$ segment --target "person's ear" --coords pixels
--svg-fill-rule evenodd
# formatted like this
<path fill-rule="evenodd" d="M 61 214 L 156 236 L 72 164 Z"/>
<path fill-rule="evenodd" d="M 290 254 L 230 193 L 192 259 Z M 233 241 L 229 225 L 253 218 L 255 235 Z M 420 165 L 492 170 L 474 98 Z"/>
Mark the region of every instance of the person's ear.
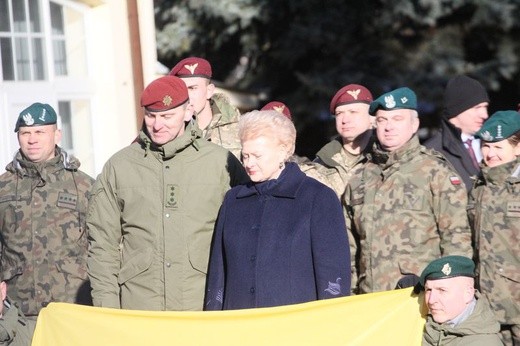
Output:
<path fill-rule="evenodd" d="M 209 83 L 207 86 L 206 99 L 208 100 L 213 96 L 215 92 L 215 88 L 216 88 L 214 84 L 213 83 Z"/>
<path fill-rule="evenodd" d="M 54 135 L 54 140 L 56 144 L 59 144 L 61 140 L 62 136 L 62 133 L 60 129 L 56 129 Z"/>

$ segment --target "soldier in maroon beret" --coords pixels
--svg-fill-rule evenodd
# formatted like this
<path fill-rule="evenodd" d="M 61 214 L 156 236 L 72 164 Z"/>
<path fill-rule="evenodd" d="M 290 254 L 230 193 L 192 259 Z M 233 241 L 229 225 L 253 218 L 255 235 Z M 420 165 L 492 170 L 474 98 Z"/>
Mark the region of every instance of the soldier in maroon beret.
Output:
<path fill-rule="evenodd" d="M 182 60 L 175 65 L 168 75 L 180 77 L 187 86 L 190 100 L 188 110 L 193 113 L 199 127 L 203 132 L 203 137 L 229 150 L 240 159 L 240 143 L 238 137 L 238 120 L 240 113 L 235 107 L 231 105 L 228 99 L 225 95 L 219 93 L 215 93 L 215 85 L 211 82 L 212 74 L 212 67 L 208 61 L 199 57 L 189 57 Z"/>
<path fill-rule="evenodd" d="M 352 174 L 354 167 L 364 162 L 364 157 L 363 153 L 370 145 L 373 132 L 373 117 L 368 112 L 370 103 L 373 99 L 371 92 L 364 86 L 357 84 L 350 84 L 339 89 L 332 99 L 330 105 L 330 112 L 334 116 L 337 130 L 338 136 L 319 150 L 314 161 L 316 167 L 319 172 L 327 178 L 326 183 L 334 189 L 340 198 L 343 193 L 345 188 Z"/>
<path fill-rule="evenodd" d="M 373 99 L 371 92 L 364 86 L 357 84 L 350 84 L 339 89 L 332 99 L 330 105 L 330 112 L 334 116 L 338 136 L 319 150 L 311 166 L 300 167 L 306 174 L 324 183 L 333 189 L 341 200 L 347 185 L 352 176 L 358 174 L 359 168 L 363 166 L 366 161 L 365 155 L 371 148 L 373 141 L 373 118 L 368 112 L 370 103 Z M 357 280 L 356 276 L 355 265 L 356 242 L 349 233 L 352 258 L 351 264 L 352 268 L 352 279 L 353 285 Z"/>
<path fill-rule="evenodd" d="M 202 138 L 200 129 L 196 125 L 191 113 L 186 111 L 188 107 L 188 89 L 180 78 L 173 76 L 164 76 L 150 83 L 143 92 L 140 101 L 145 113 L 143 126 L 137 141 L 112 156 L 105 165 L 95 184 L 87 220 L 89 240 L 88 272 L 91 280 L 94 306 L 128 309 L 149 310 L 202 310 L 210 243 L 217 214 L 226 192 L 233 186 L 246 182 L 248 178 L 238 159 L 227 150 Z"/>

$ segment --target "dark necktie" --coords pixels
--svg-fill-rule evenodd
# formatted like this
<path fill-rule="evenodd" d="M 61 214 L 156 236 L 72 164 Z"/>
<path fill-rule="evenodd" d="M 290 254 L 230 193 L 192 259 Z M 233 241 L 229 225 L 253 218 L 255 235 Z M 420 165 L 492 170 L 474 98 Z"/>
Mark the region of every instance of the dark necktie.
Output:
<path fill-rule="evenodd" d="M 473 139 L 469 138 L 464 142 L 467 146 L 467 150 L 474 166 L 476 169 L 480 169 L 479 164 L 474 151 L 472 147 L 472 140 Z"/>

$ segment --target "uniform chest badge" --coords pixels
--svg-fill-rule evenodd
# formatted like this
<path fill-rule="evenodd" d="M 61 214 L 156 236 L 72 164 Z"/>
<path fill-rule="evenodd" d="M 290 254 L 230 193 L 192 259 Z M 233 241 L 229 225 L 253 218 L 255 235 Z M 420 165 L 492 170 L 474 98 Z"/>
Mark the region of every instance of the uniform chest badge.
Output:
<path fill-rule="evenodd" d="M 506 216 L 509 217 L 520 217 L 520 202 L 518 201 L 508 201 L 507 204 L 507 209 Z"/>

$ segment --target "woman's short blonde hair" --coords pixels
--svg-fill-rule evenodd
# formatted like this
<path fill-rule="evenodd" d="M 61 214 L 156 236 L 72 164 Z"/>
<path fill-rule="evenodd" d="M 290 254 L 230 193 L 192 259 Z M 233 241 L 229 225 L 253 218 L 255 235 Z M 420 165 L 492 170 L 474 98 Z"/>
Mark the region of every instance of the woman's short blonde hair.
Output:
<path fill-rule="evenodd" d="M 274 110 L 256 111 L 256 110 L 244 114 L 240 117 L 239 124 L 239 129 L 238 133 L 241 143 L 247 140 L 255 139 L 259 137 L 265 137 L 270 138 L 287 148 L 288 153 L 288 157 L 294 154 L 296 137 L 296 130 L 294 124 L 285 116 Z"/>

